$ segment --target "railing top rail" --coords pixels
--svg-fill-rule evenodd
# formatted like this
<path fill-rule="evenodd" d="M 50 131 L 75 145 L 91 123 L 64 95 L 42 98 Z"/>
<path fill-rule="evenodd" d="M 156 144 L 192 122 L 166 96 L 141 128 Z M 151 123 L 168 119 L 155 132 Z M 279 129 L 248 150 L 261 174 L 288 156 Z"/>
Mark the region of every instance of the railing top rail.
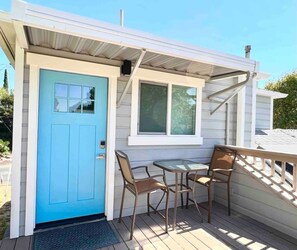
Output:
<path fill-rule="evenodd" d="M 257 157 L 267 159 L 277 160 L 280 161 L 294 163 L 296 164 L 297 162 L 297 156 L 296 154 L 273 151 L 270 151 L 261 149 L 257 149 L 242 147 L 235 146 L 229 145 L 217 145 L 217 146 L 229 148 L 237 151 L 238 154 L 243 155 Z"/>

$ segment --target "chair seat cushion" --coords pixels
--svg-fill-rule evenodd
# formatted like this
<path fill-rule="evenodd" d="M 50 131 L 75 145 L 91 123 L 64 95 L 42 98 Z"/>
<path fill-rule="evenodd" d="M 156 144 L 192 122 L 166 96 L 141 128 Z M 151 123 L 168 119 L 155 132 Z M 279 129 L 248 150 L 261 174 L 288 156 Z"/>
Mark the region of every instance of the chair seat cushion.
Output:
<path fill-rule="evenodd" d="M 159 189 L 166 189 L 166 185 L 154 179 L 147 179 L 149 180 L 139 181 L 135 182 L 135 186 L 136 186 L 138 194 L 139 193 L 147 193 L 152 192 Z M 133 190 L 135 193 L 134 187 L 132 184 L 128 184 L 129 189 Z"/>
<path fill-rule="evenodd" d="M 188 178 L 193 181 L 196 181 L 196 182 L 204 185 L 208 185 L 211 179 L 211 176 L 209 175 L 196 175 L 196 180 L 195 179 L 195 174 L 189 174 Z M 227 181 L 216 177 L 214 177 L 212 181 L 212 182 L 217 183 L 227 183 Z"/>

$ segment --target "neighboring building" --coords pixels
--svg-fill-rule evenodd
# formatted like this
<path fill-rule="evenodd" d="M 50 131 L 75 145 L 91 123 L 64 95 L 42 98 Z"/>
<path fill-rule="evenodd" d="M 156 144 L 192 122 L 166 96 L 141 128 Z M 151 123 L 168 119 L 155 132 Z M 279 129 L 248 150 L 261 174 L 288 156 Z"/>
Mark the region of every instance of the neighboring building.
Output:
<path fill-rule="evenodd" d="M 255 142 L 258 148 L 264 149 L 272 151 L 289 153 L 296 154 L 297 156 L 297 130 L 291 129 L 275 129 L 271 130 L 260 130 L 256 131 Z"/>
<path fill-rule="evenodd" d="M 256 101 L 257 99 L 256 106 L 256 130 L 269 130 L 273 129 L 273 103 L 275 99 L 285 98 L 288 94 L 281 93 L 273 91 L 262 89 L 257 89 L 257 96 Z"/>
<path fill-rule="evenodd" d="M 250 147 L 254 139 L 256 123 L 256 103 L 257 81 L 261 79 L 258 62 L 253 60 L 169 40 L 141 32 L 14 0 L 11 13 L 0 12 L 0 44 L 15 70 L 12 187 L 12 200 L 10 234 L 12 238 L 22 235 L 31 235 L 37 224 L 77 217 L 103 213 L 110 220 L 118 216 L 122 185 L 122 179 L 115 160 L 114 149 L 122 149 L 128 154 L 133 165 L 150 165 L 150 172 L 161 172 L 151 164 L 156 159 L 184 158 L 205 162 L 209 160 L 215 144 L 227 144 Z M 257 214 L 259 204 L 264 208 L 271 207 L 271 203 L 264 204 L 262 196 L 257 200 L 241 193 L 257 191 L 256 184 L 248 189 L 241 179 L 244 174 L 236 174 L 236 193 L 231 196 L 235 208 L 244 212 L 250 203 L 249 215 Z M 288 228 L 285 222 L 276 218 L 285 216 L 277 211 L 264 218 L 260 214 L 257 219 L 265 218 L 265 223 L 273 222 L 280 229 L 294 236 L 294 225 Z M 131 214 L 132 196 L 125 199 L 124 215 Z M 138 213 L 146 211 L 146 200 L 143 196 L 139 201 Z M 198 201 L 206 201 L 207 194 L 198 189 Z M 215 199 L 224 204 L 225 197 L 215 192 Z M 132 73 L 128 62 L 121 71 L 124 59 L 132 62 Z M 152 203 L 157 200 L 158 193 L 152 196 Z M 168 183 L 172 182 L 174 177 L 168 176 Z M 287 218 L 293 217 L 294 211 Z"/>

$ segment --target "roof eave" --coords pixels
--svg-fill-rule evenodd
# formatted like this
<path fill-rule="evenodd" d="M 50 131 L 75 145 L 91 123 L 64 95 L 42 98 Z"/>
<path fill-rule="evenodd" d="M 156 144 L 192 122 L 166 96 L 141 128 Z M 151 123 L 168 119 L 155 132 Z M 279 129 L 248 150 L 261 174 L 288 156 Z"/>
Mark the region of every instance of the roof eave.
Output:
<path fill-rule="evenodd" d="M 285 98 L 289 95 L 288 94 L 274 91 L 263 89 L 257 89 L 257 90 L 256 94 L 262 96 L 271 97 L 273 99 L 278 99 Z"/>
<path fill-rule="evenodd" d="M 13 20 L 21 22 L 25 26 L 29 26 L 86 38 L 138 49 L 145 49 L 151 52 L 172 56 L 185 59 L 229 68 L 237 70 L 256 72 L 256 62 L 253 60 L 210 50 L 187 44 L 177 42 L 142 32 L 118 26 L 71 14 L 32 4 L 17 0 L 13 0 L 11 16 Z"/>

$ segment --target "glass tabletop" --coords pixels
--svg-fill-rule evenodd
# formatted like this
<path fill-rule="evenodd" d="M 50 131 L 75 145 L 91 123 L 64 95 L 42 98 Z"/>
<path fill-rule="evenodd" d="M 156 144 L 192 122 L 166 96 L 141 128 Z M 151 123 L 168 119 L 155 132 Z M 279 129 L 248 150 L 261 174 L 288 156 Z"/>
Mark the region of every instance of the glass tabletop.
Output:
<path fill-rule="evenodd" d="M 153 162 L 153 164 L 167 171 L 172 172 L 181 172 L 179 173 L 186 172 L 192 172 L 200 170 L 207 170 L 208 168 L 208 166 L 207 165 L 192 161 L 188 160 L 180 159 L 174 159 L 170 160 L 162 160 Z"/>

